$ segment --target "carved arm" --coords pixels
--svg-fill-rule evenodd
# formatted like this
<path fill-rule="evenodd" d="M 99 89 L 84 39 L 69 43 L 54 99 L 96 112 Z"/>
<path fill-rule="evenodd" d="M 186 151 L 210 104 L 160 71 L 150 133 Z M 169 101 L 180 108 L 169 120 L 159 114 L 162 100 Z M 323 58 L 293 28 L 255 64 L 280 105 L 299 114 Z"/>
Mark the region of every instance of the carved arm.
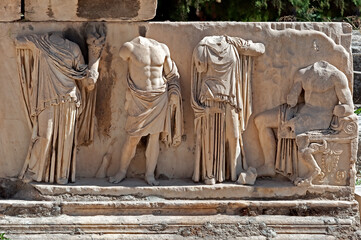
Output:
<path fill-rule="evenodd" d="M 333 76 L 335 83 L 335 91 L 340 103 L 340 104 L 336 105 L 333 111 L 333 114 L 339 117 L 345 117 L 350 115 L 353 114 L 354 105 L 353 104 L 351 92 L 348 86 L 348 84 L 347 77 L 342 73 L 340 73 L 335 76 Z"/>
<path fill-rule="evenodd" d="M 240 54 L 250 56 L 259 56 L 265 53 L 265 48 L 264 44 L 260 43 L 253 43 L 252 40 L 248 40 L 248 41 L 238 37 L 233 37 L 225 36 L 227 42 L 235 46 Z"/>

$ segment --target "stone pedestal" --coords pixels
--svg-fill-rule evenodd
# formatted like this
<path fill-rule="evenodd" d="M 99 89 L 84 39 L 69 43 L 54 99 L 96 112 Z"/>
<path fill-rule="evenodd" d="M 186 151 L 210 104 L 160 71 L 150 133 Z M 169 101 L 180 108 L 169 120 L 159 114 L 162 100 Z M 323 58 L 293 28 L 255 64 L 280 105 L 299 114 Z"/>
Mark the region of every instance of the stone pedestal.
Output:
<path fill-rule="evenodd" d="M 55 239 L 63 236 L 69 239 L 75 239 L 79 234 L 84 239 L 114 239 L 118 238 L 137 239 L 183 239 L 184 237 L 197 238 L 277 239 L 343 239 L 351 236 L 357 238 L 356 232 L 358 204 L 349 197 L 351 189 L 347 187 L 311 188 L 301 188 L 293 186 L 284 180 L 275 181 L 261 180 L 254 187 L 229 184 L 221 184 L 214 186 L 195 185 L 188 180 L 160 180 L 161 187 L 150 187 L 135 179 L 125 180 L 121 186 L 113 186 L 103 180 L 80 179 L 77 184 L 64 186 L 40 184 L 24 185 L 11 194 L 16 198 L 24 198 L 28 200 L 0 200 L 0 232 L 6 232 L 8 237 L 16 239 L 33 239 L 46 238 Z"/>

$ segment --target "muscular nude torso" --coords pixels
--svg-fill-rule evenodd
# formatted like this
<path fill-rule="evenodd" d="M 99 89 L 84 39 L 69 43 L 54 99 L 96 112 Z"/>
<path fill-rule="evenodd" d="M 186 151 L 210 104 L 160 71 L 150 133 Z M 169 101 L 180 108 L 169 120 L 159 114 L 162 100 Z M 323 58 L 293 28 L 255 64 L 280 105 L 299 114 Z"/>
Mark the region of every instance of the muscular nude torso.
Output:
<path fill-rule="evenodd" d="M 163 78 L 163 73 L 166 72 L 166 73 L 170 71 L 171 62 L 169 55 L 169 50 L 165 45 L 149 39 L 141 37 L 138 37 L 133 40 L 125 44 L 120 50 L 120 56 L 124 59 L 122 60 L 128 61 L 129 72 L 130 76 L 137 88 L 143 90 L 148 91 L 152 90 L 157 89 L 164 86 L 165 82 Z"/>
<path fill-rule="evenodd" d="M 316 71 L 309 71 L 311 72 L 306 72 L 302 85 L 305 92 L 305 103 L 311 107 L 318 108 L 323 108 L 331 111 L 332 112 L 335 105 L 338 104 L 338 99 L 335 90 L 335 83 L 338 79 L 331 73 L 324 74 L 320 74 Z"/>
<path fill-rule="evenodd" d="M 300 108 L 294 120 L 295 122 L 296 133 L 300 133 L 311 130 L 322 129 L 327 129 L 332 119 L 334 109 L 339 103 L 344 104 L 348 102 L 346 96 L 343 91 L 348 88 L 347 83 L 347 78 L 341 75 L 339 71 L 335 71 L 336 68 L 327 63 L 322 62 L 318 62 L 309 67 L 299 71 L 300 76 L 299 80 L 296 80 L 295 84 L 290 94 L 294 100 L 297 98 L 303 88 L 305 95 L 305 105 Z"/>

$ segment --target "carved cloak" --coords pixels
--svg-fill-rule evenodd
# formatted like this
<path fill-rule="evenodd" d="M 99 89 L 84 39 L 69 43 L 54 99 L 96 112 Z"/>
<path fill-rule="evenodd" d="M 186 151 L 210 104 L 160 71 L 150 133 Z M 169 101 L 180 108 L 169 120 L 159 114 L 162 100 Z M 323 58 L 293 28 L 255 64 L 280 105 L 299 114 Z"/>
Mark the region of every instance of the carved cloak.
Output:
<path fill-rule="evenodd" d="M 252 58 L 248 56 L 239 55 L 236 46 L 227 42 L 226 37 L 222 37 L 221 41 L 217 42 L 213 41 L 212 37 L 206 37 L 198 44 L 193 53 L 192 64 L 192 97 L 191 101 L 195 116 L 194 125 L 196 142 L 195 157 L 195 164 L 193 178 L 196 183 L 201 179 L 206 179 L 215 178 L 217 182 L 222 182 L 225 178 L 226 171 L 225 154 L 225 135 L 224 131 L 225 125 L 224 108 L 223 103 L 228 103 L 238 112 L 239 116 L 239 131 L 242 133 L 245 129 L 252 111 L 251 84 Z M 205 112 L 208 107 L 218 108 L 220 112 Z M 212 67 L 214 76 L 205 76 L 205 73 Z M 204 71 L 196 71 L 199 67 Z M 243 146 L 242 141 L 240 136 L 240 145 Z"/>
<path fill-rule="evenodd" d="M 51 34 L 44 35 L 30 35 L 17 40 L 17 57 L 20 80 L 25 109 L 29 120 L 29 125 L 32 130 L 32 138 L 24 165 L 19 177 L 23 178 L 26 173 L 34 180 L 39 181 L 63 183 L 70 181 L 75 181 L 75 168 L 76 148 L 79 143 L 89 143 L 92 139 L 88 133 L 93 133 L 93 119 L 85 120 L 85 118 L 92 118 L 95 106 L 95 93 L 80 94 L 86 92 L 80 81 L 87 77 L 87 65 L 84 64 L 84 60 L 78 45 L 65 39 L 60 44 L 50 41 Z M 47 139 L 39 133 L 49 131 Z M 49 121 L 43 121 L 46 117 Z"/>
<path fill-rule="evenodd" d="M 149 134 L 161 133 L 161 139 L 168 145 L 177 146 L 181 141 L 181 137 L 183 133 L 183 117 L 180 88 L 178 80 L 179 76 L 175 63 L 173 61 L 172 69 L 170 73 L 165 76 L 166 83 L 158 89 L 152 90 L 142 90 L 136 87 L 128 72 L 127 82 L 128 84 L 128 90 L 126 94 L 126 108 L 128 115 L 125 128 L 128 134 L 134 136 L 145 136 Z M 176 104 L 169 103 L 168 99 L 171 94 L 175 94 L 178 96 L 178 100 Z M 171 122 L 174 122 L 174 126 L 172 126 Z"/>

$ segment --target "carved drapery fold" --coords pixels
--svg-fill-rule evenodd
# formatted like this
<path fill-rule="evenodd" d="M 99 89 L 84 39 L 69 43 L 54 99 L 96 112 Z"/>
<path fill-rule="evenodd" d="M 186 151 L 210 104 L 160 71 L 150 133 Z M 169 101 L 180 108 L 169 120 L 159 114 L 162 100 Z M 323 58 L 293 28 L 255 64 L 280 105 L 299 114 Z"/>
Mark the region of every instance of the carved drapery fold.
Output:
<path fill-rule="evenodd" d="M 95 109 L 95 92 L 87 92 L 81 81 L 87 78 L 87 68 L 80 50 L 77 45 L 57 35 L 56 39 L 61 39 L 61 43 L 51 42 L 51 34 L 31 35 L 17 39 L 17 58 L 20 82 L 25 108 L 29 121 L 29 126 L 32 131 L 32 138 L 24 165 L 18 177 L 39 181 L 63 183 L 75 181 L 76 148 L 79 143 L 88 144 L 92 139 L 94 124 L 92 117 Z"/>
<path fill-rule="evenodd" d="M 248 42 L 244 40 L 240 42 L 239 38 L 234 38 L 226 36 L 218 37 L 206 37 L 198 44 L 193 53 L 192 66 L 192 97 L 191 101 L 195 116 L 194 124 L 196 144 L 195 155 L 195 164 L 193 178 L 195 182 L 206 179 L 210 179 L 215 178 L 216 181 L 221 182 L 228 178 L 229 172 L 235 171 L 235 164 L 230 163 L 228 167 L 227 166 L 225 155 L 226 149 L 225 145 L 226 139 L 226 104 L 230 105 L 236 112 L 238 116 L 238 129 L 234 130 L 240 133 L 239 139 L 241 148 L 243 146 L 242 135 L 247 126 L 249 118 L 252 113 L 251 81 L 253 61 L 252 56 L 240 55 L 239 51 L 251 52 L 255 50 L 248 46 Z M 243 159 L 243 168 L 247 168 L 244 156 Z M 210 68 L 213 74 L 205 74 Z M 244 46 L 241 50 L 237 49 Z"/>

